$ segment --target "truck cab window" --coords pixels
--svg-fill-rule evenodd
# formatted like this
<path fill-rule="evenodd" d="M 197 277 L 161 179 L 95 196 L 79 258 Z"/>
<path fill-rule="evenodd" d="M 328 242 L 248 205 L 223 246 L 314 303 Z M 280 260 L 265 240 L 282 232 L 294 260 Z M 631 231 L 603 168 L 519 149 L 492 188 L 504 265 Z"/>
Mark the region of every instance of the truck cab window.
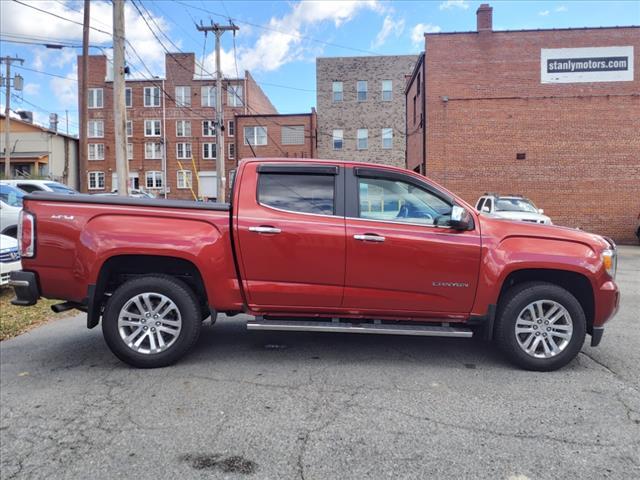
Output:
<path fill-rule="evenodd" d="M 401 181 L 384 179 L 359 178 L 359 218 L 382 221 L 390 221 L 445 226 L 449 223 L 452 206 L 432 193 L 410 184 Z"/>
<path fill-rule="evenodd" d="M 331 215 L 335 215 L 335 176 L 331 175 L 261 173 L 259 177 L 258 198 L 259 203 L 263 205 L 293 212 Z"/>

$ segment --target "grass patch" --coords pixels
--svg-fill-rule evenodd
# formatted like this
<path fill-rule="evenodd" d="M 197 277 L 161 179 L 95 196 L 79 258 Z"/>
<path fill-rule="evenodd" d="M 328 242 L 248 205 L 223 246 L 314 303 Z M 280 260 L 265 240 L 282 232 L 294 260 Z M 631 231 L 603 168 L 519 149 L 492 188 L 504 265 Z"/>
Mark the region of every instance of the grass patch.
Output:
<path fill-rule="evenodd" d="M 16 336 L 44 323 L 55 315 L 50 308 L 52 304 L 59 303 L 59 300 L 54 300 L 40 299 L 37 304 L 29 307 L 14 306 L 9 302 L 14 296 L 13 289 L 8 287 L 0 287 L 0 341 Z"/>

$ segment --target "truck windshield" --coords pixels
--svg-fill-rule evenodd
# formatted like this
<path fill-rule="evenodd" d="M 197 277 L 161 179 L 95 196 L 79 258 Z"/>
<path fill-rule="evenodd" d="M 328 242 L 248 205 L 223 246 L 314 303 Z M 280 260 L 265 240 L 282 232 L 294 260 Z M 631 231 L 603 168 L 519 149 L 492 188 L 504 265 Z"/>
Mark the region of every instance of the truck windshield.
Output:
<path fill-rule="evenodd" d="M 496 211 L 517 211 L 522 212 L 537 213 L 536 207 L 529 201 L 524 199 L 512 198 L 503 198 L 497 200 L 496 205 Z"/>
<path fill-rule="evenodd" d="M 18 189 L 8 185 L 2 184 L 0 187 L 0 201 L 7 205 L 15 207 L 23 207 L 23 202 L 24 192 Z"/>

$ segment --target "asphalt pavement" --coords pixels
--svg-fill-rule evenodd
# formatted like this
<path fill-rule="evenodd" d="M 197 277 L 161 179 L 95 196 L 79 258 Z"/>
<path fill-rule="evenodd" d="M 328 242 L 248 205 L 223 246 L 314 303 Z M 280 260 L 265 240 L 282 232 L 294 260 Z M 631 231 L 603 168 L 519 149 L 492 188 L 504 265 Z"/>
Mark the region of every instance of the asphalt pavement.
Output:
<path fill-rule="evenodd" d="M 592 479 L 640 479 L 640 247 L 621 247 L 618 279 L 622 292 L 621 310 L 607 328 L 600 347 L 584 346 L 576 360 L 559 372 L 539 373 L 521 371 L 508 364 L 490 343 L 474 340 L 342 334 L 245 331 L 246 317 L 222 318 L 213 326 L 205 326 L 195 351 L 175 366 L 156 370 L 136 370 L 121 363 L 107 349 L 99 328 L 87 331 L 83 315 L 53 321 L 26 334 L 0 343 L 0 478 L 94 479 L 139 478 L 319 479 L 456 478 L 523 480 L 569 478 Z"/>

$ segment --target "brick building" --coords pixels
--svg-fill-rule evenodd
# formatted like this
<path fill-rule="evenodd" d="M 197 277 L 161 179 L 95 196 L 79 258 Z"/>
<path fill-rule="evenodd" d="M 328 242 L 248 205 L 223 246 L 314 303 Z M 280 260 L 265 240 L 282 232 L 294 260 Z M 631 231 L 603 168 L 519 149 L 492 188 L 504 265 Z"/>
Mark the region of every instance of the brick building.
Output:
<path fill-rule="evenodd" d="M 406 88 L 407 108 L 407 168 L 421 172 L 459 194 L 472 204 L 484 191 L 527 195 L 557 223 L 611 236 L 619 242 L 631 242 L 640 205 L 640 85 L 639 77 L 640 27 L 625 27 L 506 31 L 492 31 L 492 8 L 484 3 L 477 11 L 477 30 L 472 32 L 425 34 L 425 52 L 420 58 Z"/>
<path fill-rule="evenodd" d="M 375 162 L 399 166 L 405 166 L 405 99 L 404 95 L 405 75 L 410 74 L 418 57 L 414 55 L 382 56 L 318 58 L 316 64 L 318 123 L 318 155 L 322 158 Z"/>
<path fill-rule="evenodd" d="M 203 78 L 196 72 L 195 57 L 193 53 L 166 54 L 165 66 L 166 78 L 126 81 L 128 155 L 131 186 L 172 198 L 216 198 L 216 141 L 214 124 L 216 95 L 215 79 Z M 91 193 L 108 192 L 117 187 L 114 146 L 113 91 L 112 75 L 105 55 L 89 56 L 88 100 L 89 112 L 87 120 L 88 148 L 86 159 L 80 166 L 82 191 Z M 225 124 L 225 162 L 227 171 L 235 167 L 237 161 L 234 123 L 236 114 L 273 114 L 278 112 L 249 73 L 245 72 L 244 78 L 224 79 L 222 96 Z M 82 73 L 82 57 L 78 58 L 78 71 Z"/>
<path fill-rule="evenodd" d="M 237 159 L 256 157 L 287 157 L 310 158 L 316 157 L 317 139 L 317 118 L 315 108 L 309 114 L 279 114 L 249 115 L 239 114 L 235 116 L 237 133 L 235 139 L 235 149 Z"/>

